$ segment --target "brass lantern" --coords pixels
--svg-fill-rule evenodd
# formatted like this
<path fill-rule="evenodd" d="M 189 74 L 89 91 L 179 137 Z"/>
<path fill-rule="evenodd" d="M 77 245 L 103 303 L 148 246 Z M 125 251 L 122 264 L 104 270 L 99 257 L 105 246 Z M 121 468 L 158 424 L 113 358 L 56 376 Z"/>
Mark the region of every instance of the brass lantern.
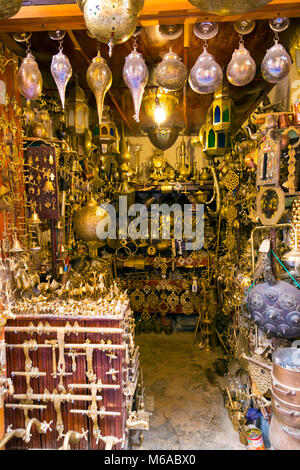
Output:
<path fill-rule="evenodd" d="M 102 154 L 105 155 L 108 153 L 110 147 L 115 143 L 115 151 L 119 153 L 118 145 L 119 141 L 118 130 L 115 123 L 110 115 L 110 110 L 109 106 L 104 106 L 104 110 L 103 112 L 101 124 L 96 126 L 93 131 L 93 141 L 96 145 L 100 145 Z"/>
<path fill-rule="evenodd" d="M 68 103 L 66 113 L 66 124 L 67 128 L 71 128 L 75 129 L 76 134 L 83 134 L 89 127 L 89 109 L 86 100 L 85 93 L 79 85 L 77 81 L 75 87 L 70 91 Z"/>
<path fill-rule="evenodd" d="M 175 108 L 179 101 L 177 95 L 161 88 L 156 89 L 150 89 L 145 92 L 143 102 L 146 115 L 153 121 L 155 121 L 158 125 L 162 124 L 167 121 L 172 114 Z"/>
<path fill-rule="evenodd" d="M 223 84 L 214 92 L 214 99 L 212 105 L 213 124 L 216 131 L 221 129 L 225 130 L 230 128 L 232 124 L 233 102 L 229 95 L 228 88 Z"/>
<path fill-rule="evenodd" d="M 227 87 L 222 84 L 220 88 L 214 92 L 214 99 L 207 113 L 206 123 L 201 127 L 199 135 L 203 150 L 203 151 L 207 157 L 220 156 L 225 154 L 230 146 L 230 130 L 232 125 L 233 113 L 233 102 L 229 95 Z"/>
<path fill-rule="evenodd" d="M 290 51 L 292 59 L 296 66 L 298 73 L 300 73 L 300 29 L 299 25 L 297 25 L 293 35 L 292 36 L 290 42 Z"/>

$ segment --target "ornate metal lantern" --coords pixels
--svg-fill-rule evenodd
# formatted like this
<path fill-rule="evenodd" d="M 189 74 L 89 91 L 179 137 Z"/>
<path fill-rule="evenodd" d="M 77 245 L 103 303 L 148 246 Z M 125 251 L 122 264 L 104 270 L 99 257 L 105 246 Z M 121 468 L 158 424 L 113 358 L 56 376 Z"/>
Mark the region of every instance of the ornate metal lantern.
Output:
<path fill-rule="evenodd" d="M 112 50 L 115 44 L 121 44 L 130 38 L 136 29 L 138 18 L 144 4 L 144 0 L 116 0 L 112 1 L 102 0 L 77 0 L 78 5 L 83 12 L 86 25 L 88 30 L 91 35 L 101 42 L 109 45 L 109 55 L 112 56 Z"/>
<path fill-rule="evenodd" d="M 110 110 L 109 106 L 105 106 L 103 111 L 102 120 L 101 124 L 95 127 L 93 131 L 93 142 L 98 145 L 100 144 L 102 154 L 105 155 L 108 153 L 110 147 L 115 143 L 115 151 L 118 152 L 118 147 L 119 139 L 118 130 L 115 123 L 112 119 L 110 115 Z"/>
<path fill-rule="evenodd" d="M 150 119 L 158 124 L 161 124 L 167 121 L 172 114 L 175 108 L 178 103 L 178 98 L 175 94 L 161 88 L 156 89 L 158 90 L 153 89 L 147 90 L 144 95 L 144 100 L 143 100 L 145 112 Z M 163 117 L 158 114 L 163 115 L 164 119 L 161 118 Z M 159 109 L 160 113 L 157 113 Z"/>
<path fill-rule="evenodd" d="M 70 91 L 66 114 L 66 124 L 67 128 L 74 128 L 77 135 L 78 134 L 82 134 L 88 129 L 89 125 L 89 109 L 87 104 L 85 95 L 84 91 L 80 87 L 76 81 L 75 87 Z"/>
<path fill-rule="evenodd" d="M 229 95 L 226 85 L 222 84 L 214 95 L 214 99 L 208 111 L 206 123 L 201 127 L 199 137 L 200 137 L 200 141 L 203 147 L 203 152 L 208 156 L 217 156 L 224 155 L 230 146 L 230 129 L 232 125 L 233 109 L 233 102 Z"/>

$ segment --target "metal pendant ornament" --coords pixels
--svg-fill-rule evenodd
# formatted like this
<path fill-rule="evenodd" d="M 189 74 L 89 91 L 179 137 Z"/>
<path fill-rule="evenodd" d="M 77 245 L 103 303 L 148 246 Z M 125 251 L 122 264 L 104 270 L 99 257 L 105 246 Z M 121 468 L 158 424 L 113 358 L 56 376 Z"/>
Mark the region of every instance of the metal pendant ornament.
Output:
<path fill-rule="evenodd" d="M 185 66 L 181 61 L 178 55 L 170 48 L 169 52 L 165 54 L 161 63 L 157 67 L 155 71 L 155 78 L 157 83 L 159 87 L 166 89 L 170 91 L 176 91 L 182 89 L 187 79 L 188 74 L 187 70 Z"/>
<path fill-rule="evenodd" d="M 91 63 L 87 71 L 87 81 L 89 86 L 93 92 L 96 100 L 99 122 L 101 125 L 103 111 L 104 99 L 107 92 L 110 88 L 112 84 L 112 74 L 104 58 L 102 58 L 100 54 L 100 50 L 98 50 L 97 56 L 93 58 Z"/>
<path fill-rule="evenodd" d="M 101 42 L 108 44 L 109 48 L 109 54 L 111 57 L 113 48 L 116 44 L 120 44 L 126 41 L 131 37 L 135 30 L 137 25 L 138 17 L 144 5 L 144 0 L 116 0 L 112 1 L 102 0 L 77 0 L 79 7 L 83 12 L 86 25 L 89 32 L 92 36 Z"/>
<path fill-rule="evenodd" d="M 125 83 L 129 89 L 131 93 L 134 105 L 134 112 L 135 110 L 134 119 L 138 122 L 140 122 L 139 117 L 140 109 L 145 88 L 149 78 L 149 72 L 142 55 L 136 50 L 137 46 L 136 42 L 135 42 L 133 51 L 126 57 L 126 61 L 123 70 L 123 78 Z"/>
<path fill-rule="evenodd" d="M 189 83 L 193 91 L 200 94 L 205 94 L 213 92 L 219 87 L 222 81 L 223 75 L 222 70 L 220 66 L 215 60 L 213 56 L 207 52 L 207 46 L 205 43 L 204 48 L 202 53 L 198 58 L 196 62 L 192 68 L 190 72 L 189 79 Z"/>
<path fill-rule="evenodd" d="M 255 75 L 256 71 L 256 66 L 255 62 L 250 55 L 249 51 L 244 47 L 244 43 L 242 39 L 240 41 L 239 48 L 234 51 L 230 62 L 227 67 L 227 72 L 226 70 L 227 77 L 230 83 L 236 86 L 243 86 L 249 84 L 253 79 Z"/>
<path fill-rule="evenodd" d="M 278 36 L 275 36 L 275 44 L 271 48 L 267 50 L 266 54 L 262 61 L 261 68 L 262 75 L 265 80 L 270 83 L 278 83 L 289 74 L 290 69 L 292 61 L 284 46 L 278 43 Z"/>
<path fill-rule="evenodd" d="M 65 109 L 65 94 L 67 85 L 69 81 L 72 76 L 72 68 L 68 58 L 63 52 L 62 44 L 60 44 L 59 52 L 52 57 L 51 69 L 51 73 L 58 89 L 63 109 Z"/>
<path fill-rule="evenodd" d="M 30 45 L 27 39 L 27 56 L 23 60 L 17 73 L 17 82 L 19 90 L 23 97 L 28 100 L 34 100 L 41 96 L 43 84 L 42 76 L 37 63 L 35 59 L 30 50 Z"/>

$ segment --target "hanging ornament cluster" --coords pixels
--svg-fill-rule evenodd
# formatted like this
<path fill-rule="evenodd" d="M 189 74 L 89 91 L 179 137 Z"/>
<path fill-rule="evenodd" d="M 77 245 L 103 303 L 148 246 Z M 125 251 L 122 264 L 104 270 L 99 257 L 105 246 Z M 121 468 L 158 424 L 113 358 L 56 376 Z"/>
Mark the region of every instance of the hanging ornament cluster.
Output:
<path fill-rule="evenodd" d="M 190 72 L 189 79 L 189 83 L 192 89 L 197 93 L 201 94 L 214 92 L 220 85 L 223 76 L 221 68 L 217 63 L 212 55 L 207 52 L 207 40 L 215 36 L 218 32 L 218 27 L 216 23 L 206 21 L 202 23 L 196 23 L 194 27 L 194 32 L 197 37 L 204 40 L 204 50 L 195 63 Z M 234 51 L 230 62 L 227 67 L 226 73 L 228 81 L 233 85 L 238 86 L 244 86 L 250 83 L 254 78 L 256 71 L 256 65 L 248 50 L 245 48 L 243 36 L 252 32 L 255 26 L 255 22 L 251 20 L 241 20 L 234 23 L 234 27 L 240 36 L 239 48 Z M 263 78 L 270 83 L 277 83 L 289 74 L 291 63 L 291 59 L 283 45 L 279 44 L 278 32 L 285 30 L 289 25 L 289 20 L 286 18 L 276 18 L 269 21 L 269 25 L 275 33 L 274 41 L 275 45 L 267 51 L 261 65 L 261 70 Z"/>
<path fill-rule="evenodd" d="M 109 68 L 105 59 L 101 57 L 100 50 L 98 47 L 97 56 L 93 58 L 86 75 L 88 84 L 94 94 L 96 100 L 99 122 L 101 125 L 102 119 L 103 107 L 104 103 L 104 99 L 107 92 L 110 88 L 112 84 L 112 74 Z"/>
<path fill-rule="evenodd" d="M 87 29 L 91 35 L 99 41 L 108 44 L 109 48 L 109 54 L 111 57 L 113 48 L 116 44 L 120 44 L 128 40 L 134 32 L 137 26 L 138 17 L 144 5 L 144 0 L 116 0 L 112 1 L 104 0 L 77 0 L 77 4 L 83 13 Z"/>
<path fill-rule="evenodd" d="M 140 109 L 145 88 L 149 78 L 149 72 L 146 65 L 142 55 L 137 50 L 137 43 L 135 37 L 135 41 L 133 46 L 133 50 L 126 58 L 125 64 L 123 70 L 123 78 L 125 83 L 129 89 L 131 93 L 134 105 L 134 119 L 138 122 L 140 121 L 139 117 Z"/>

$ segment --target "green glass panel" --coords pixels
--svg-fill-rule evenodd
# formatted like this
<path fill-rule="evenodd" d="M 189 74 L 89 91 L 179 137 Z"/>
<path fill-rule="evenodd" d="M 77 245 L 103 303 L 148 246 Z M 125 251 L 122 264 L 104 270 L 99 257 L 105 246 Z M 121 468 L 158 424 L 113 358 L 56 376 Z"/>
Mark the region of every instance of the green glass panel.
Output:
<path fill-rule="evenodd" d="M 208 138 L 208 148 L 214 148 L 215 146 L 215 133 L 212 129 L 209 131 Z"/>
<path fill-rule="evenodd" d="M 223 115 L 222 113 L 223 118 L 223 122 L 229 122 L 230 118 L 230 116 L 229 107 L 228 109 L 227 105 L 223 111 Z"/>

